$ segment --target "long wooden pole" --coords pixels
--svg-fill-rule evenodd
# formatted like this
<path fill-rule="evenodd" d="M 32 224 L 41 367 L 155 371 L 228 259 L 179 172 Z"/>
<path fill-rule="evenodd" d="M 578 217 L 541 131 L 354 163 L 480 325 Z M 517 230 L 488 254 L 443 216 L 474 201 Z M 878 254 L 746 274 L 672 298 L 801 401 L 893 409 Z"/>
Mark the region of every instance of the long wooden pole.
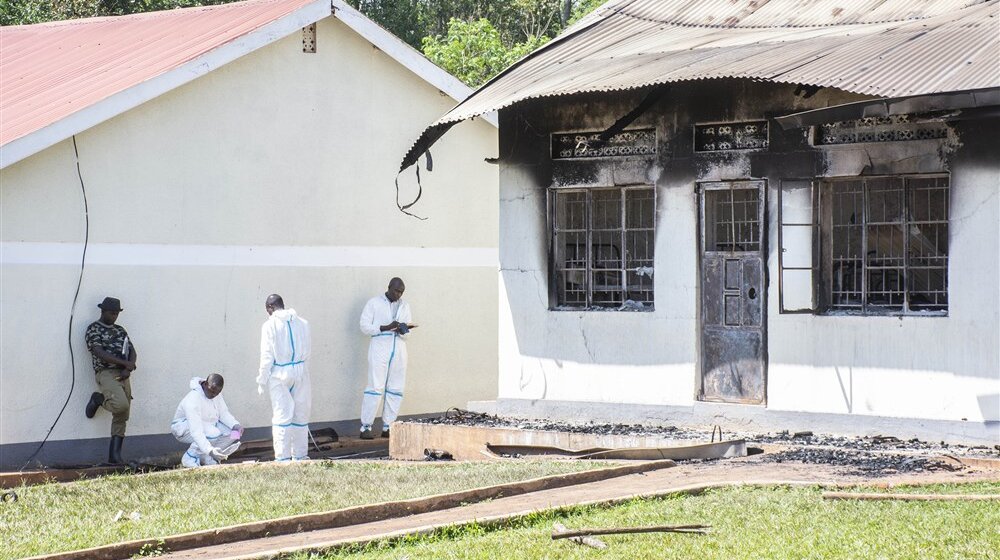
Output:
<path fill-rule="evenodd" d="M 711 527 L 707 525 L 677 525 L 675 526 L 656 526 L 621 528 L 610 528 L 582 529 L 570 531 L 554 533 L 552 535 L 552 540 L 568 538 L 589 536 L 619 534 L 666 532 L 705 534 L 704 530 Z"/>
<path fill-rule="evenodd" d="M 874 493 L 830 492 L 825 492 L 821 495 L 824 499 L 839 500 L 886 500 L 909 501 L 1000 501 L 1000 494 L 906 494 Z"/>

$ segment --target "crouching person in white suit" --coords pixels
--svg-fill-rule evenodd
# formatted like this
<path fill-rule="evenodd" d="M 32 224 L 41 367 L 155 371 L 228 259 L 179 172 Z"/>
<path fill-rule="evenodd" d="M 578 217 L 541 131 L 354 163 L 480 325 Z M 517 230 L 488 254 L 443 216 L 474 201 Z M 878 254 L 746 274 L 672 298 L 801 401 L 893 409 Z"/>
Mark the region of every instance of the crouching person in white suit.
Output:
<path fill-rule="evenodd" d="M 231 414 L 221 394 L 224 384 L 224 378 L 218 374 L 211 374 L 206 379 L 195 377 L 190 380 L 190 391 L 180 402 L 171 425 L 171 431 L 179 442 L 190 444 L 181 461 L 182 467 L 193 467 L 218 464 L 218 460 L 225 459 L 220 451 L 240 439 L 243 430 L 236 418 Z"/>

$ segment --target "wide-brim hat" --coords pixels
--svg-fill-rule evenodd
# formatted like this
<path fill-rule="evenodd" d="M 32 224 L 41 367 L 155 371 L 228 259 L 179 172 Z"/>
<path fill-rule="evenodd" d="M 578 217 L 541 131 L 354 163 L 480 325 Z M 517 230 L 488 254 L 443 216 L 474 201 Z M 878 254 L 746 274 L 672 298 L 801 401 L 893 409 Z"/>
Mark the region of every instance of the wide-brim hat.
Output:
<path fill-rule="evenodd" d="M 111 297 L 105 297 L 102 303 L 98 304 L 98 307 L 104 310 L 109 311 L 121 312 L 123 309 L 119 299 Z"/>

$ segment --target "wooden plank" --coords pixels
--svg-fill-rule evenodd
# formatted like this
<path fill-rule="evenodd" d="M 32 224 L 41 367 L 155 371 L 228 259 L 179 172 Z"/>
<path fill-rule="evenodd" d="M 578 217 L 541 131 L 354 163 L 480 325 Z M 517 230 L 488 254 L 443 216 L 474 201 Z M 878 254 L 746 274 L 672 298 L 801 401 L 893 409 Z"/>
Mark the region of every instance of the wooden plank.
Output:
<path fill-rule="evenodd" d="M 53 469 L 34 471 L 23 471 L 4 473 L 0 473 L 0 488 L 8 489 L 24 485 L 35 485 L 56 482 L 68 482 L 86 478 L 91 478 L 119 473 L 132 472 L 132 468 L 126 465 L 110 466 L 75 469 Z"/>
<path fill-rule="evenodd" d="M 745 440 L 740 439 L 709 443 L 702 443 L 661 447 L 622 448 L 616 449 L 594 448 L 575 451 L 551 446 L 509 445 L 504 446 L 487 443 L 486 447 L 490 452 L 500 455 L 549 455 L 598 460 L 656 460 L 663 459 L 680 460 L 742 457 L 747 455 Z"/>

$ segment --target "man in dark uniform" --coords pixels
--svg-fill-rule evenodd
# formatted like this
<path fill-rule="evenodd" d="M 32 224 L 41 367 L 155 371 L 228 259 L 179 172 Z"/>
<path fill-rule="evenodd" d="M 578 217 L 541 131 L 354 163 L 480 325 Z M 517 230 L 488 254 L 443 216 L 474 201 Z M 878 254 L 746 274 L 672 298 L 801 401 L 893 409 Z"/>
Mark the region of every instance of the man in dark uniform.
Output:
<path fill-rule="evenodd" d="M 94 392 L 86 406 L 86 417 L 93 418 L 98 408 L 102 406 L 112 414 L 111 439 L 109 450 L 109 462 L 113 464 L 123 464 L 121 453 L 122 445 L 129 416 L 131 398 L 130 376 L 136 367 L 136 351 L 123 327 L 115 324 L 122 309 L 119 298 L 107 297 L 97 306 L 102 310 L 100 319 L 90 324 L 85 333 L 86 343 L 91 354 L 97 382 L 100 392 Z"/>

